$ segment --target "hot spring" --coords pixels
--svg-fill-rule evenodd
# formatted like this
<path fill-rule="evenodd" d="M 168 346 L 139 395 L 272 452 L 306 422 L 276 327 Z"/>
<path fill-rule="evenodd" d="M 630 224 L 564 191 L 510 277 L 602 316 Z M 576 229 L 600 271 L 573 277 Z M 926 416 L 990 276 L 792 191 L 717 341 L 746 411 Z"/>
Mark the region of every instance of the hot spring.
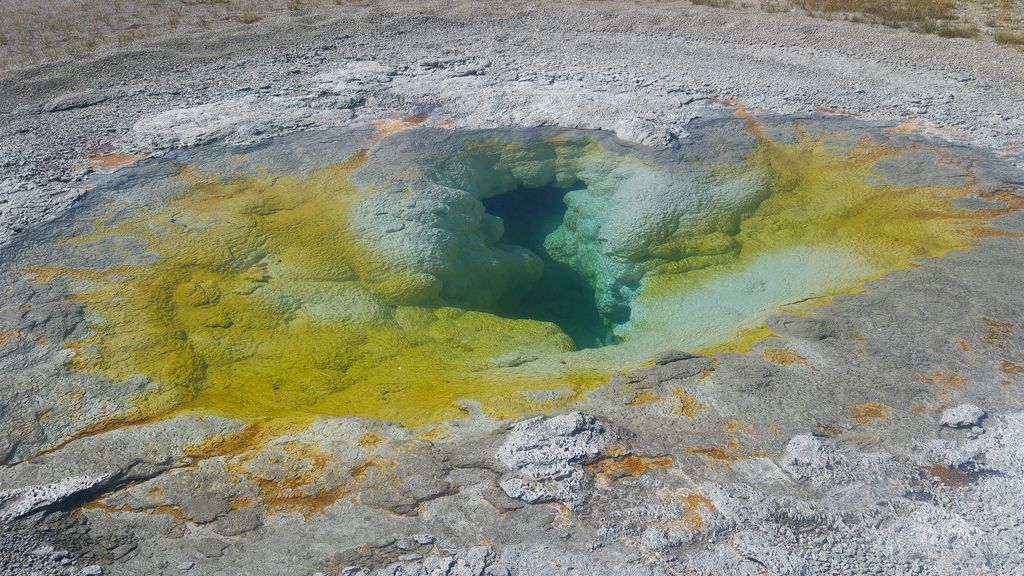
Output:
<path fill-rule="evenodd" d="M 153 159 L 97 187 L 73 218 L 37 240 L 48 245 L 20 270 L 61 289 L 86 312 L 88 328 L 68 341 L 69 368 L 119 382 L 142 378 L 150 384 L 137 410 L 152 415 L 191 411 L 251 419 L 300 415 L 353 415 L 423 426 L 479 410 L 498 419 L 572 403 L 616 373 L 641 365 L 667 348 L 702 353 L 745 350 L 771 334 L 762 322 L 775 313 L 809 313 L 836 295 L 859 292 L 867 282 L 970 245 L 982 236 L 999 233 L 990 222 L 1014 204 L 979 178 L 969 159 L 936 145 L 845 121 L 776 119 L 757 122 L 736 119 L 698 125 L 677 150 L 655 151 L 625 144 L 607 133 L 549 129 L 466 131 L 421 126 L 372 141 L 359 131 L 296 146 L 298 136 L 247 149 L 184 153 L 172 159 Z M 281 169 L 299 155 L 309 169 Z"/>

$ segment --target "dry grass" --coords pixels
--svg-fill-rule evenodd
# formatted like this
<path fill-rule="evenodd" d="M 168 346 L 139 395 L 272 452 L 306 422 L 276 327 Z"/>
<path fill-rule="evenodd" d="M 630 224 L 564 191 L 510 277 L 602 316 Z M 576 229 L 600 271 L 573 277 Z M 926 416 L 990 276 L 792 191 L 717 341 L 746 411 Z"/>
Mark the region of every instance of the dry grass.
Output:
<path fill-rule="evenodd" d="M 841 14 L 850 21 L 878 24 L 894 28 L 905 28 L 916 32 L 934 34 L 944 37 L 973 38 L 979 36 L 979 28 L 972 23 L 962 20 L 962 13 L 955 0 L 797 0 L 795 4 L 812 14 Z"/>
<path fill-rule="evenodd" d="M 241 11 L 236 18 L 239 22 L 248 24 L 257 22 L 261 19 L 260 15 L 252 8 L 246 8 Z"/>
<path fill-rule="evenodd" d="M 730 0 L 690 0 L 692 4 L 723 8 L 733 7 L 734 3 Z"/>
<path fill-rule="evenodd" d="M 894 26 L 913 25 L 936 20 L 950 20 L 956 18 L 956 2 L 952 0 L 798 0 L 794 3 L 808 12 L 824 12 L 859 13 L 875 19 L 881 23 Z"/>
<path fill-rule="evenodd" d="M 812 16 L 828 19 L 842 19 L 852 22 L 880 25 L 950 38 L 976 38 L 980 36 L 991 36 L 996 43 L 1009 46 L 1024 46 L 1024 0 L 760 0 L 759 7 L 762 12 L 777 13 L 798 9 Z M 750 8 L 755 4 L 728 0 L 690 0 L 692 4 L 729 8 Z"/>
<path fill-rule="evenodd" d="M 976 26 L 960 24 L 961 25 L 943 25 L 935 29 L 934 33 L 942 37 L 953 38 L 976 38 L 979 34 L 979 30 Z M 930 30 L 924 30 L 927 32 L 933 32 Z"/>
<path fill-rule="evenodd" d="M 1000 31 L 993 34 L 993 40 L 997 43 L 1001 45 L 1024 47 L 1024 31 Z"/>

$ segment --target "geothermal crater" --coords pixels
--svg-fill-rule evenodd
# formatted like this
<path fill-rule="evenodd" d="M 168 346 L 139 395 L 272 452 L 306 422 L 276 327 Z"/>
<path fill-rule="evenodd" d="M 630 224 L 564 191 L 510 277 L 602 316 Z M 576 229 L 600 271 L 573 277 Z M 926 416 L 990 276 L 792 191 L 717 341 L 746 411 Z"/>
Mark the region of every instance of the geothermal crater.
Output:
<path fill-rule="evenodd" d="M 503 317 L 540 320 L 554 323 L 572 339 L 577 348 L 594 348 L 620 342 L 613 329 L 629 320 L 629 301 L 617 301 L 601 310 L 597 293 L 590 280 L 566 261 L 566 254 L 560 252 L 548 238 L 562 226 L 567 211 L 566 196 L 575 192 L 585 193 L 587 187 L 581 183 L 574 183 L 566 188 L 550 184 L 532 188 L 519 188 L 483 199 L 486 214 L 498 218 L 503 233 L 499 240 L 507 245 L 524 247 L 539 258 L 543 269 L 530 287 L 495 305 L 494 312 Z M 638 285 L 634 284 L 625 288 L 635 289 Z"/>
<path fill-rule="evenodd" d="M 1 0 L 0 5 L 0 575 L 505 576 L 732 576 L 1024 574 L 1024 50 L 1024 0 L 735 1 L 281 0 Z"/>
<path fill-rule="evenodd" d="M 148 384 L 132 417 L 199 410 L 246 418 L 309 415 L 358 415 L 417 425 L 436 423 L 476 409 L 501 418 L 568 404 L 621 371 L 640 366 L 659 350 L 744 350 L 772 334 L 762 323 L 772 313 L 806 311 L 838 294 L 860 291 L 865 283 L 998 233 L 989 222 L 1020 202 L 1011 195 L 1000 195 L 972 168 L 971 160 L 925 142 L 911 142 L 850 121 L 774 119 L 708 122 L 677 150 L 657 151 L 625 144 L 607 133 L 549 129 L 469 131 L 424 127 L 403 131 L 374 142 L 352 131 L 305 150 L 312 159 L 325 147 L 348 150 L 341 160 L 305 170 L 271 166 L 288 141 L 235 151 L 184 154 L 173 163 L 155 160 L 107 184 L 119 200 L 104 200 L 104 184 L 70 222 L 73 234 L 43 233 L 17 268 L 38 282 L 57 286 L 82 306 L 87 320 L 66 342 L 73 352 L 69 369 L 123 382 L 142 377 Z"/>

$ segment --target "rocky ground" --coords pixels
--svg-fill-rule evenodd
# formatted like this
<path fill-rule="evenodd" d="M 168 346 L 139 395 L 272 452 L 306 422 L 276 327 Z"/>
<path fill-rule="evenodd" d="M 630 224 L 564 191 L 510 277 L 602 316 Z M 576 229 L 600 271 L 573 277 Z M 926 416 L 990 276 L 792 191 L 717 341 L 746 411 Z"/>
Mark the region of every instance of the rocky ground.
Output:
<path fill-rule="evenodd" d="M 85 398 L 76 394 L 83 381 L 68 378 L 63 341 L 81 329 L 81 310 L 43 284 L 0 301 L 0 375 L 0 421 L 0 571 L 11 574 L 934 574 L 1014 574 L 1024 569 L 1024 447 L 1024 285 L 1020 239 L 991 236 L 972 249 L 888 277 L 809 316 L 779 315 L 768 322 L 776 336 L 747 353 L 700 356 L 652 349 L 653 365 L 615 378 L 566 411 L 512 423 L 476 416 L 450 422 L 442 433 L 353 418 L 322 418 L 305 430 L 276 431 L 258 423 L 189 415 L 113 429 L 96 429 L 149 383 L 113 389 L 92 375 Z M 367 133 L 403 117 L 459 128 L 555 126 L 609 130 L 625 141 L 656 148 L 679 148 L 698 119 L 730 118 L 738 107 L 764 114 L 841 114 L 920 135 L 990 158 L 1007 190 L 1024 188 L 1024 87 L 1024 53 L 973 39 L 943 38 L 785 13 L 750 13 L 673 3 L 395 2 L 349 4 L 325 17 L 269 16 L 254 24 L 218 20 L 208 28 L 96 50 L 78 58 L 0 72 L 0 253 L 4 282 L 14 282 L 18 250 L 45 223 L 90 200 L 92 186 L 117 184 L 117 170 L 146 156 L 174 158 L 174 149 L 216 149 L 319 128 Z M 1005 230 L 1024 230 L 1018 213 L 999 221 Z"/>

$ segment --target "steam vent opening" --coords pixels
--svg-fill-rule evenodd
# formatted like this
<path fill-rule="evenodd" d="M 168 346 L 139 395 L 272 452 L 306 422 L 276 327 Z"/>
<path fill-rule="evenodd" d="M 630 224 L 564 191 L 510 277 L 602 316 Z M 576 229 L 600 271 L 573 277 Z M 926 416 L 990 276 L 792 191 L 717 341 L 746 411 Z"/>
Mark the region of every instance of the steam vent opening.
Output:
<path fill-rule="evenodd" d="M 534 188 L 521 188 L 482 200 L 487 213 L 501 219 L 505 235 L 499 241 L 505 244 L 524 247 L 539 257 L 543 264 L 543 271 L 533 285 L 516 294 L 511 294 L 494 309 L 495 313 L 508 318 L 531 319 L 554 323 L 572 339 L 578 349 L 599 347 L 620 342 L 611 328 L 629 321 L 629 307 L 624 303 L 606 318 L 597 307 L 597 294 L 586 277 L 566 263 L 557 260 L 545 246 L 546 239 L 562 225 L 566 210 L 564 195 L 573 190 L 579 191 L 586 187 L 581 182 L 568 189 L 550 185 Z"/>
<path fill-rule="evenodd" d="M 861 292 L 867 283 L 1002 233 L 991 220 L 1020 207 L 1020 199 L 992 182 L 978 158 L 846 120 L 769 118 L 696 122 L 678 149 L 658 151 L 622 142 L 608 133 L 551 129 L 464 131 L 421 126 L 369 141 L 364 133 L 343 132 L 336 139 L 293 135 L 245 150 L 203 149 L 177 152 L 99 183 L 75 212 L 26 236 L 24 249 L 8 251 L 12 270 L 73 303 L 86 321 L 65 339 L 70 358 L 66 370 L 141 390 L 132 419 L 198 412 L 250 419 L 329 415 L 365 417 L 424 427 L 478 411 L 492 418 L 512 418 L 571 404 L 618 373 L 642 365 L 666 349 L 698 353 L 743 352 L 772 335 L 765 322 L 774 315 L 812 312 L 835 296 Z"/>

